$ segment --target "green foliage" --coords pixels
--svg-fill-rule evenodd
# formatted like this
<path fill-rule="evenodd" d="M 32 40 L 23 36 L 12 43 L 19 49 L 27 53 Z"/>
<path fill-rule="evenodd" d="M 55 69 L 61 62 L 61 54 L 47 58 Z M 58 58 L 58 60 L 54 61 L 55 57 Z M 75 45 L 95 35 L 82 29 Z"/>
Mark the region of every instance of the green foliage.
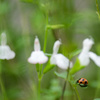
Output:
<path fill-rule="evenodd" d="M 93 100 L 100 100 L 100 98 L 96 98 Z"/>
<path fill-rule="evenodd" d="M 73 74 L 82 69 L 86 67 L 85 66 L 81 66 L 80 63 L 79 59 L 77 59 L 73 67 L 71 68 L 70 73 L 71 74 Z"/>
<path fill-rule="evenodd" d="M 23 2 L 31 3 L 35 0 L 19 0 Z"/>
<path fill-rule="evenodd" d="M 58 25 L 47 25 L 47 28 L 50 29 L 57 29 L 65 27 L 65 26 L 61 24 L 56 24 Z"/>
<path fill-rule="evenodd" d="M 9 10 L 9 5 L 5 2 L 1 3 L 0 4 L 0 14 L 6 14 Z"/>
<path fill-rule="evenodd" d="M 59 73 L 55 71 L 54 74 L 59 77 L 66 79 L 67 75 L 67 72 Z"/>
<path fill-rule="evenodd" d="M 100 43 L 96 44 L 96 47 L 95 47 L 98 54 L 100 55 Z"/>
<path fill-rule="evenodd" d="M 69 59 L 70 59 L 77 55 L 81 52 L 81 49 L 77 49 L 79 50 L 76 50 L 70 53 L 69 55 Z"/>
<path fill-rule="evenodd" d="M 13 100 L 19 97 L 21 97 L 22 91 L 22 90 L 17 87 L 11 87 L 10 89 L 9 87 L 8 93 L 10 100 Z"/>
<path fill-rule="evenodd" d="M 45 53 L 46 56 L 51 57 L 52 54 Z"/>
<path fill-rule="evenodd" d="M 100 82 L 96 80 L 95 81 L 91 81 L 91 83 L 89 83 L 89 87 L 90 86 L 93 88 L 98 88 L 96 87 L 100 88 Z"/>
<path fill-rule="evenodd" d="M 57 99 L 58 100 L 61 96 L 62 92 L 62 88 L 59 83 L 59 80 L 55 79 L 54 78 L 51 82 L 51 85 L 49 89 L 47 89 L 43 90 L 44 95 L 43 100 L 56 100 Z M 66 91 L 65 89 L 65 95 L 63 96 L 69 96 L 73 95 L 72 91 L 71 91 L 67 89 Z"/>
<path fill-rule="evenodd" d="M 41 50 L 43 50 L 45 30 L 46 27 L 48 27 L 48 31 L 46 53 L 47 51 L 46 56 L 50 57 L 51 55 L 54 41 L 60 38 L 61 38 L 62 42 L 63 43 L 61 44 L 65 46 L 63 50 L 61 45 L 61 49 L 60 53 L 62 53 L 66 56 L 70 55 L 69 56 L 70 59 L 74 60 L 73 57 L 80 53 L 79 46 L 80 48 L 82 40 L 86 37 L 92 36 L 94 39 L 95 43 L 95 47 L 93 47 L 93 50 L 97 52 L 99 56 L 100 54 L 100 23 L 98 19 L 98 15 L 96 13 L 96 9 L 94 0 L 93 2 L 92 0 L 90 4 L 88 0 L 79 1 L 79 4 L 75 1 L 71 0 L 0 0 L 0 32 L 5 31 L 6 31 L 7 35 L 7 43 L 16 54 L 15 58 L 11 60 L 6 60 L 2 61 L 2 77 L 4 84 L 9 100 L 36 100 L 34 94 L 37 94 L 37 75 L 36 70 L 34 65 L 28 63 L 27 60 L 30 55 L 31 50 L 33 50 L 33 44 L 34 38 L 36 35 L 39 37 L 41 46 Z M 89 81 L 89 88 L 85 91 L 81 89 L 83 88 L 78 88 L 78 90 L 82 92 L 78 93 L 81 95 L 82 100 L 98 100 L 99 98 L 94 99 L 96 91 L 96 89 L 100 88 L 99 84 L 99 80 L 95 77 L 99 77 L 99 74 L 97 74 L 98 67 L 96 67 L 92 64 L 89 65 L 86 69 L 87 70 L 82 70 L 82 73 L 74 74 L 86 66 L 80 66 L 80 64 L 78 60 L 76 60 L 76 62 L 72 69 L 71 68 L 70 72 L 72 75 L 76 75 L 75 78 L 84 77 L 88 77 Z M 41 100 L 43 96 L 45 98 L 42 100 L 59 100 L 60 96 L 61 96 L 62 88 L 63 81 L 53 80 L 52 83 L 50 78 L 54 78 L 55 76 L 52 71 L 49 73 L 44 75 L 41 86 L 42 86 L 42 90 L 44 90 L 41 95 Z M 69 89 L 70 87 L 68 83 L 65 93 L 65 96 L 69 96 L 64 98 L 66 100 L 66 99 L 71 100 L 74 98 L 76 98 L 73 94 L 74 90 L 70 91 Z M 56 66 L 49 63 L 44 69 L 43 73 L 46 73 Z M 61 80 L 67 76 L 66 73 L 59 73 L 55 72 L 56 75 L 62 78 L 58 78 Z M 68 80 L 75 88 L 77 86 L 76 83 L 77 80 L 73 80 L 73 79 L 69 77 Z M 45 14 L 48 9 L 48 26 L 46 26 L 46 18 Z M 2 92 L 0 92 L 0 100 L 3 100 L 2 96 Z M 90 95 L 89 92 L 92 90 L 93 91 Z M 33 87 L 34 84 L 35 89 L 29 87 Z M 85 5 L 89 3 L 89 6 Z M 29 94 L 32 94 L 31 98 Z M 95 81 L 91 81 L 94 79 L 95 78 Z M 45 78 L 47 76 L 48 80 Z M 100 1 L 98 0 L 99 5 Z M 47 83 L 51 83 L 51 85 L 49 84 Z M 68 97 L 72 98 L 68 99 Z M 38 67 L 37 72 L 39 69 Z M 86 74 L 84 73 L 89 72 Z"/>
<path fill-rule="evenodd" d="M 39 34 L 43 34 L 44 36 L 44 31 L 46 26 L 45 25 L 45 17 L 41 11 L 42 10 L 36 9 L 34 13 L 32 13 L 31 20 L 31 25 L 35 32 Z M 40 31 L 41 29 L 41 33 Z"/>
<path fill-rule="evenodd" d="M 46 73 L 55 67 L 55 65 L 51 64 L 50 65 L 50 60 L 49 60 L 47 65 L 46 66 L 43 71 L 44 75 Z"/>

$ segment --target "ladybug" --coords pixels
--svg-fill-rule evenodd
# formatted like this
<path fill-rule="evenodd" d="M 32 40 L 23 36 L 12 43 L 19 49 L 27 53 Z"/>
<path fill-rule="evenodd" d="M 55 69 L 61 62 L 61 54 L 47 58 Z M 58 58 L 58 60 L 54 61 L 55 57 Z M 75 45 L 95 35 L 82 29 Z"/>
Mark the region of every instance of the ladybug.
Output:
<path fill-rule="evenodd" d="M 78 79 L 76 83 L 80 85 L 82 87 L 87 87 L 88 86 L 88 82 L 87 79 L 83 78 L 80 78 L 79 81 Z"/>

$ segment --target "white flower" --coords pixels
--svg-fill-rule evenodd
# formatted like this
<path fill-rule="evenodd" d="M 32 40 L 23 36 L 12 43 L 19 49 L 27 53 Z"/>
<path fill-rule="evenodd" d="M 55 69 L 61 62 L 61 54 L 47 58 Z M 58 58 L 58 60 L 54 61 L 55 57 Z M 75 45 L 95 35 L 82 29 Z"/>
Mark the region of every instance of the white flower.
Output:
<path fill-rule="evenodd" d="M 6 34 L 3 32 L 1 35 L 1 40 L 0 53 L 0 59 L 8 59 L 6 60 L 13 59 L 15 57 L 15 53 L 12 51 L 8 45 L 6 45 L 7 39 L 6 38 Z"/>
<path fill-rule="evenodd" d="M 48 57 L 46 56 L 45 55 L 43 51 L 41 51 L 40 45 L 38 37 L 36 37 L 34 43 L 34 51 L 32 52 L 30 57 L 28 58 L 28 62 L 34 64 L 38 64 L 36 63 L 42 64 L 47 62 L 48 61 Z"/>
<path fill-rule="evenodd" d="M 87 66 L 89 64 L 90 60 L 90 58 L 94 61 L 96 65 L 100 67 L 100 56 L 97 56 L 95 53 L 91 52 L 90 51 L 91 48 L 94 43 L 92 39 L 88 39 L 88 38 L 84 40 L 83 43 L 83 47 L 82 51 L 79 55 L 78 57 L 80 61 L 80 64 L 83 66 Z"/>
<path fill-rule="evenodd" d="M 53 51 L 53 53 L 50 59 L 50 63 L 53 64 L 57 65 L 59 68 L 63 69 L 67 69 L 69 65 L 69 59 L 65 57 L 65 56 L 61 54 L 57 54 L 59 49 L 59 47 L 61 43 L 58 39 L 54 44 Z M 72 65 L 72 64 L 71 63 L 71 65 Z"/>

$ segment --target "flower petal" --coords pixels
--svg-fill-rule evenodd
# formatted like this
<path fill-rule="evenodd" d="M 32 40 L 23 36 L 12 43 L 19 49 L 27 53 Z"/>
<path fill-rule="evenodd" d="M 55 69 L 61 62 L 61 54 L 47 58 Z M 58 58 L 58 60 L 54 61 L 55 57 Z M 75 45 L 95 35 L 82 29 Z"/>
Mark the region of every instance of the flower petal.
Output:
<path fill-rule="evenodd" d="M 94 43 L 95 42 L 91 39 L 87 38 L 83 41 L 83 48 L 87 49 L 89 51 Z"/>
<path fill-rule="evenodd" d="M 58 39 L 54 44 L 53 49 L 53 54 L 57 54 L 59 49 L 59 47 L 61 43 Z"/>
<path fill-rule="evenodd" d="M 38 63 L 41 64 L 46 63 L 48 61 L 48 57 L 44 55 L 46 54 L 43 53 L 43 51 L 39 51 L 38 54 Z"/>
<path fill-rule="evenodd" d="M 74 67 L 73 66 L 73 64 L 70 60 L 70 68 Z"/>
<path fill-rule="evenodd" d="M 36 56 L 39 54 L 35 51 L 34 51 L 30 54 L 32 55 L 28 58 L 28 62 L 34 64 L 38 63 L 38 59 L 37 61 L 38 57 Z"/>
<path fill-rule="evenodd" d="M 55 56 L 57 55 L 53 54 L 50 59 L 50 63 L 52 64 L 56 64 L 56 61 Z"/>
<path fill-rule="evenodd" d="M 89 57 L 94 61 L 96 65 L 100 67 L 100 56 L 98 56 L 94 53 L 93 52 L 89 52 Z"/>
<path fill-rule="evenodd" d="M 32 55 L 28 58 L 28 62 L 34 64 L 38 63 L 41 64 L 46 63 L 48 61 L 48 57 L 44 55 L 43 51 L 34 51 L 30 54 Z"/>
<path fill-rule="evenodd" d="M 67 69 L 69 65 L 69 59 L 64 56 L 65 55 L 60 54 L 56 54 L 56 56 L 55 57 L 57 66 L 62 69 Z"/>
<path fill-rule="evenodd" d="M 36 36 L 34 43 L 34 50 L 36 51 L 40 51 L 41 47 L 40 48 L 40 43 L 38 37 Z"/>
<path fill-rule="evenodd" d="M 90 61 L 89 57 L 89 53 L 87 52 L 81 52 L 78 57 L 79 61 L 80 59 L 80 64 L 83 66 L 87 66 L 88 65 Z"/>
<path fill-rule="evenodd" d="M 1 45 L 6 45 L 7 41 L 6 35 L 4 31 L 1 35 Z"/>
<path fill-rule="evenodd" d="M 15 57 L 15 53 L 11 50 L 9 46 L 5 45 L 4 46 L 0 46 L 0 59 L 8 59 L 6 60 L 13 59 Z"/>

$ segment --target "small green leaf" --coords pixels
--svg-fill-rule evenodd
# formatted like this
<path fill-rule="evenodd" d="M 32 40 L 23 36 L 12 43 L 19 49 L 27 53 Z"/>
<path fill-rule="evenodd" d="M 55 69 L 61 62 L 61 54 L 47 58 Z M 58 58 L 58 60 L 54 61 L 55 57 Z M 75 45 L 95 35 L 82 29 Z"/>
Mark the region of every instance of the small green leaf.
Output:
<path fill-rule="evenodd" d="M 57 25 L 47 25 L 47 28 L 50 29 L 56 29 L 60 28 L 65 27 L 65 25 L 59 24 Z"/>
<path fill-rule="evenodd" d="M 52 54 L 45 53 L 46 56 L 51 57 Z"/>
<path fill-rule="evenodd" d="M 55 67 L 55 65 L 54 64 L 50 64 L 50 59 L 46 67 L 44 68 L 43 73 L 44 75 L 46 73 Z"/>
<path fill-rule="evenodd" d="M 81 51 L 81 49 L 77 49 L 79 50 L 76 50 L 70 53 L 69 56 L 70 59 L 75 56 L 79 54 Z"/>
<path fill-rule="evenodd" d="M 96 98 L 93 100 L 100 100 L 100 98 Z"/>
<path fill-rule="evenodd" d="M 74 65 L 70 71 L 70 74 L 73 74 L 82 69 L 86 67 L 87 66 L 81 66 L 80 63 L 79 59 L 77 59 Z"/>
<path fill-rule="evenodd" d="M 59 77 L 66 79 L 67 75 L 67 72 L 59 73 L 55 71 L 54 74 Z"/>

